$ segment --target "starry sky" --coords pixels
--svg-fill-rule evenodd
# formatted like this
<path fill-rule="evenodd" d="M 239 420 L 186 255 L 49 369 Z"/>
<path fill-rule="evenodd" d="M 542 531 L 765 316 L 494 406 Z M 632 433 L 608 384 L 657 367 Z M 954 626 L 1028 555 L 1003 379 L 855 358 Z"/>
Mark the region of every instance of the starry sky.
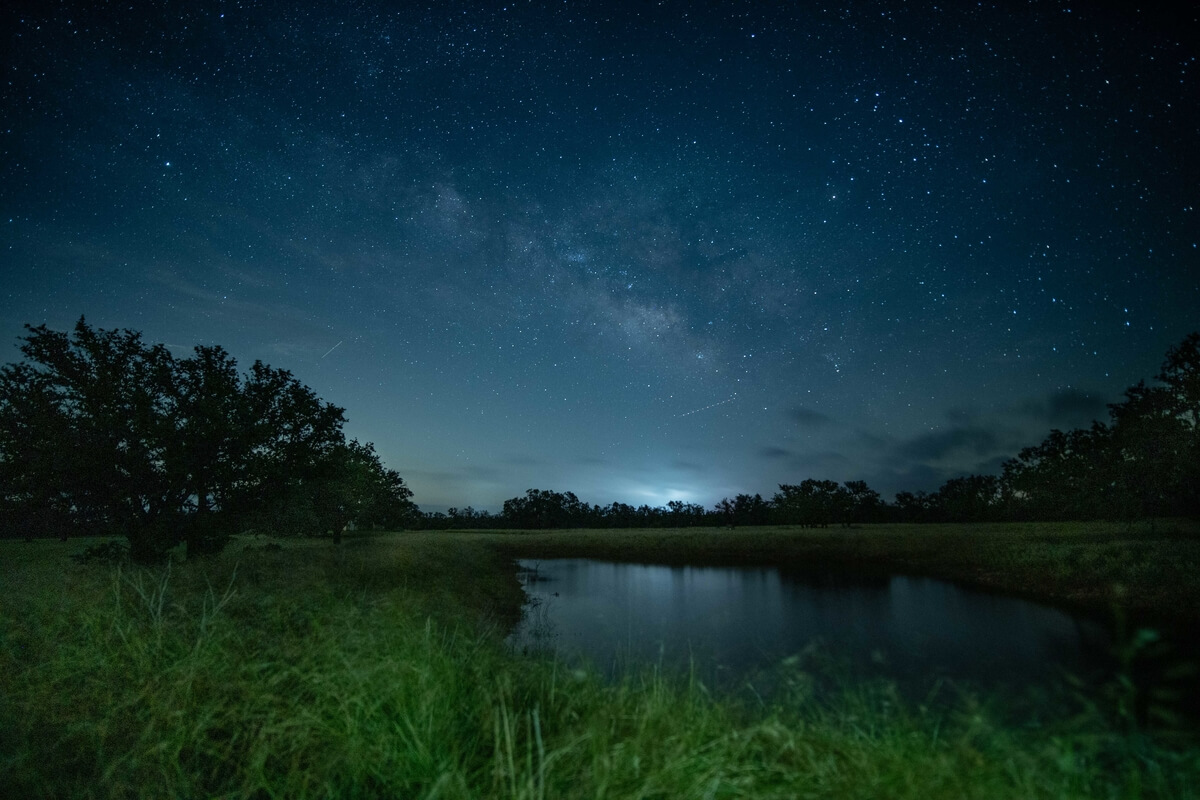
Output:
<path fill-rule="evenodd" d="M 883 494 L 932 489 L 960 473 L 987 472 L 1052 429 L 1087 425 L 1130 384 L 1157 373 L 1166 349 L 1200 326 L 1200 95 L 1196 12 L 1140 12 L 1133 3 L 547 3 L 221 2 L 42 2 L 0 10 L 0 361 L 15 361 L 23 322 L 67 329 L 82 315 L 101 328 L 132 328 L 184 357 L 195 344 L 221 344 L 246 368 L 256 359 L 288 369 L 325 399 L 346 408 L 348 435 L 372 442 L 426 511 L 466 505 L 492 510 L 529 488 L 573 491 L 588 503 L 703 503 L 812 478 L 863 479 Z"/>

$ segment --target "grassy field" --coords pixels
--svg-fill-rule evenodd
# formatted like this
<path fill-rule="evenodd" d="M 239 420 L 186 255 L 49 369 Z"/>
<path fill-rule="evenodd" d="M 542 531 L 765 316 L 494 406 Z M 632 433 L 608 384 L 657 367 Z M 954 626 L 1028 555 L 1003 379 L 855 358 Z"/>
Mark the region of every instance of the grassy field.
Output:
<path fill-rule="evenodd" d="M 68 557 L 88 542 L 0 541 L 0 797 L 534 797 L 1175 798 L 1200 797 L 1200 745 L 1184 730 L 1147 731 L 1127 711 L 1128 691 L 1118 683 L 1107 696 L 1079 701 L 1077 713 L 1057 722 L 1012 720 L 989 699 L 965 696 L 951 708 L 905 702 L 887 685 L 852 686 L 819 696 L 805 664 L 782 665 L 784 691 L 767 706 L 715 697 L 698 681 L 665 681 L 650 669 L 614 685 L 551 660 L 523 658 L 506 651 L 501 640 L 519 613 L 521 593 L 510 565 L 512 556 L 584 555 L 681 563 L 759 563 L 777 557 L 854 561 L 1020 589 L 1030 575 L 1045 575 L 1046 585 L 1079 586 L 1094 576 L 1123 583 L 1138 605 L 1165 610 L 1144 598 L 1195 597 L 1195 541 L 1187 530 L 1124 533 L 1039 527 L 958 531 L 970 541 L 955 543 L 950 528 L 811 532 L 758 531 L 574 532 L 555 534 L 392 534 L 350 541 L 338 549 L 327 542 L 238 540 L 220 557 L 152 569 L 77 564 Z M 1068 591 L 1045 595 L 1088 604 L 1112 594 Z M 1142 595 L 1142 587 L 1157 586 L 1153 570 L 1166 570 L 1168 590 Z M 1193 570 L 1172 583 L 1190 557 Z"/>

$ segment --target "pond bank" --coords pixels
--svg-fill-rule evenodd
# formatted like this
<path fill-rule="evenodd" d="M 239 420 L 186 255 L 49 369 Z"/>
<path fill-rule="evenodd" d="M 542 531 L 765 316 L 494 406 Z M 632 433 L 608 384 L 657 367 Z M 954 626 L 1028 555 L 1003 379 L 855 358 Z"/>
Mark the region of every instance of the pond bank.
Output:
<path fill-rule="evenodd" d="M 1111 621 L 1118 610 L 1134 623 L 1195 630 L 1200 618 L 1200 522 L 1171 520 L 1130 526 L 1114 523 L 1025 523 L 937 525 L 885 525 L 811 530 L 793 527 L 656 529 L 644 530 L 571 530 L 544 532 L 455 532 L 448 535 L 484 544 L 511 558 L 588 558 L 619 562 L 669 565 L 814 567 L 825 564 L 842 569 L 937 578 L 1036 601 Z"/>

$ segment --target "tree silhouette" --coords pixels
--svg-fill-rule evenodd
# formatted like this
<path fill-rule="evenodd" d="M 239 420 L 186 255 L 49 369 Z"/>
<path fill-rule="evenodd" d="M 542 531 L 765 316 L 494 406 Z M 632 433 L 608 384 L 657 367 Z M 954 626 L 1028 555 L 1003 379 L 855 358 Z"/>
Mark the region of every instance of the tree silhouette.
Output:
<path fill-rule="evenodd" d="M 834 481 L 828 480 L 806 479 L 798 485 L 781 484 L 772 501 L 778 519 L 785 524 L 798 524 L 807 527 L 827 527 L 831 522 L 840 521 L 844 515 L 849 492 Z"/>
<path fill-rule="evenodd" d="M 1000 502 L 999 479 L 994 475 L 969 475 L 950 479 L 945 482 L 932 499 L 935 514 L 940 521 L 952 522 L 977 522 L 992 518 Z"/>
<path fill-rule="evenodd" d="M 1148 513 L 1200 513 L 1200 430 L 1200 333 L 1192 333 L 1179 344 L 1169 349 L 1157 379 L 1162 385 L 1149 388 L 1140 383 L 1126 391 L 1126 401 L 1110 407 L 1118 444 L 1127 462 L 1126 478 L 1133 492 L 1141 496 Z"/>
<path fill-rule="evenodd" d="M 383 469 L 370 446 L 344 442 L 344 410 L 320 400 L 288 372 L 256 362 L 245 376 L 239 376 L 233 359 L 220 347 L 197 347 L 191 357 L 177 360 L 161 345 L 147 346 L 136 331 L 92 329 L 81 317 L 70 334 L 27 325 L 20 349 L 26 360 L 0 368 L 0 509 L 10 530 L 39 533 L 117 534 L 127 536 L 134 559 L 151 561 L 182 540 L 189 542 L 189 552 L 218 550 L 231 532 L 250 523 L 279 530 L 281 518 L 311 510 L 312 518 L 303 531 L 340 530 L 346 514 L 394 515 L 412 496 L 397 474 Z"/>
<path fill-rule="evenodd" d="M 164 537 L 173 510 L 187 500 L 187 487 L 173 482 L 167 463 L 174 431 L 171 397 L 172 358 L 162 345 L 147 347 L 133 331 L 93 331 L 81 318 L 72 338 L 43 326 L 29 327 L 21 350 L 27 361 L 0 369 L 0 428 L 5 507 L 14 519 L 34 526 L 45 511 L 70 532 L 125 533 L 136 556 L 147 557 L 151 542 Z"/>
<path fill-rule="evenodd" d="M 507 523 L 514 528 L 527 529 L 566 528 L 581 516 L 584 506 L 572 492 L 563 493 L 547 490 L 528 489 L 524 497 L 516 497 L 505 501 L 503 505 L 503 515 Z"/>
<path fill-rule="evenodd" d="M 1065 433 L 1055 428 L 1041 444 L 1022 449 L 1016 457 L 1004 462 L 1002 480 L 1011 515 L 1020 518 L 1049 520 L 1082 518 L 1102 516 L 1111 498 L 1111 429 L 1101 423 L 1096 423 L 1089 429 L 1076 429 Z"/>
<path fill-rule="evenodd" d="M 1092 427 L 1064 432 L 1054 429 L 1040 445 L 1026 448 L 1004 464 L 1001 490 L 1011 517 L 1030 519 L 1083 519 L 1103 517 L 1131 520 L 1143 516 L 1200 513 L 1200 336 L 1194 332 L 1168 351 L 1156 386 L 1140 381 L 1126 390 L 1124 401 L 1109 405 L 1110 423 L 1093 422 Z"/>
<path fill-rule="evenodd" d="M 880 516 L 884 507 L 884 503 L 879 493 L 869 487 L 865 481 L 846 481 L 844 485 L 849 497 L 849 509 L 847 522 L 861 524 L 876 521 Z"/>
<path fill-rule="evenodd" d="M 895 503 L 896 513 L 901 522 L 918 523 L 929 522 L 931 513 L 931 498 L 924 490 L 920 490 L 915 493 L 907 491 L 898 492 L 895 496 Z"/>

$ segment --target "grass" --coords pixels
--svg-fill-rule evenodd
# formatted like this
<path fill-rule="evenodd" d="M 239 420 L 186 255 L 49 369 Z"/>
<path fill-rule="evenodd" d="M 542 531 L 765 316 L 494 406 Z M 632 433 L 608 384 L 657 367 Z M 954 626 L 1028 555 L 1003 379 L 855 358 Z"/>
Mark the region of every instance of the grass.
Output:
<path fill-rule="evenodd" d="M 513 548 L 534 547 L 533 555 L 555 555 L 554 537 L 439 534 L 400 534 L 353 541 L 338 549 L 324 542 L 284 542 L 278 551 L 241 539 L 220 557 L 152 569 L 74 564 L 67 556 L 79 543 L 0 541 L 0 797 L 364 797 L 649 798 L 653 797 L 1186 798 L 1200 796 L 1200 750 L 1192 739 L 1165 740 L 1145 735 L 1103 703 L 1080 702 L 1078 714 L 1061 722 L 1026 725 L 968 695 L 952 707 L 907 703 L 888 685 L 847 686 L 833 697 L 813 693 L 814 679 L 805 663 L 780 665 L 784 690 L 768 705 L 715 697 L 698 680 L 666 680 L 649 667 L 613 684 L 551 660 L 520 657 L 504 650 L 501 639 L 519 612 L 521 593 L 509 560 Z M 683 541 L 726 534 L 675 532 L 658 546 L 678 554 Z M 653 535 L 626 534 L 623 549 L 652 548 Z M 562 536 L 568 549 L 610 533 Z M 780 545 L 768 536 L 757 555 Z M 899 545 L 862 544 L 870 552 Z"/>

